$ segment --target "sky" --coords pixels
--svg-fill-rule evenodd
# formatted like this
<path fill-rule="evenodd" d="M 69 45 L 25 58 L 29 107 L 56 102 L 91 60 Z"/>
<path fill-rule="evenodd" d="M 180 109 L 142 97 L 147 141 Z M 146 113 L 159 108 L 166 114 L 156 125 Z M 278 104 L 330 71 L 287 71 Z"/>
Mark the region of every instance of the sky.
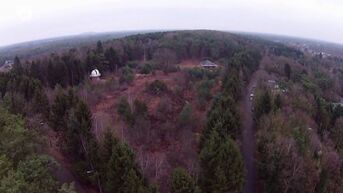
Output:
<path fill-rule="evenodd" d="M 343 1 L 339 0 L 0 0 L 0 46 L 27 41 L 92 32 L 103 32 L 137 30 L 200 29 L 206 29 L 228 31 L 253 32 L 284 35 L 308 38 L 329 41 L 343 44 Z"/>

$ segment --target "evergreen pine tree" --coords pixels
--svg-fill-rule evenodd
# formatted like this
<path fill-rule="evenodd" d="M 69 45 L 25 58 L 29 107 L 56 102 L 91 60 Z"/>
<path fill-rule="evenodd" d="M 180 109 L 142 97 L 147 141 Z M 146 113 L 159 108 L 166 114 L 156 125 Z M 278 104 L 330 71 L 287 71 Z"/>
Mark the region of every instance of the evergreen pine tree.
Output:
<path fill-rule="evenodd" d="M 287 78 L 290 79 L 291 77 L 291 71 L 292 73 L 291 67 L 287 62 L 284 67 L 284 71 Z"/>
<path fill-rule="evenodd" d="M 36 113 L 41 113 L 44 117 L 48 119 L 49 118 L 49 114 L 50 110 L 49 103 L 48 99 L 43 89 L 39 88 L 36 88 L 34 94 L 32 104 L 33 108 Z"/>
<path fill-rule="evenodd" d="M 51 127 L 57 131 L 63 131 L 66 129 L 67 125 L 67 121 L 69 109 L 71 108 L 69 103 L 67 97 L 62 90 L 58 89 L 57 92 L 57 94 L 52 105 L 51 110 L 51 114 L 49 124 L 50 122 Z"/>
<path fill-rule="evenodd" d="M 24 70 L 21 62 L 18 56 L 15 56 L 14 61 L 13 67 L 12 71 L 17 75 L 22 75 L 24 72 Z"/>
<path fill-rule="evenodd" d="M 233 100 L 230 96 L 226 96 L 219 94 L 215 99 L 212 106 L 211 110 L 209 111 L 206 126 L 204 130 L 201 138 L 200 145 L 202 147 L 204 140 L 208 138 L 210 133 L 214 130 L 220 135 L 224 137 L 225 136 L 229 135 L 233 138 L 239 137 L 238 136 L 240 132 L 240 119 L 238 114 L 236 108 L 235 104 Z"/>
<path fill-rule="evenodd" d="M 108 164 L 106 176 L 105 188 L 106 192 L 111 192 L 122 193 L 124 183 L 129 172 L 130 170 L 135 168 L 134 157 L 134 155 L 131 149 L 125 144 L 120 144 L 115 146 L 112 153 L 111 158 Z"/>
<path fill-rule="evenodd" d="M 125 177 L 124 182 L 121 188 L 120 188 L 119 192 L 124 193 L 144 193 L 144 190 L 142 178 L 138 175 L 136 171 L 133 168 L 129 170 L 129 171 Z"/>
<path fill-rule="evenodd" d="M 117 72 L 119 60 L 117 52 L 111 47 L 112 48 L 107 49 L 105 52 L 105 57 L 106 59 L 109 63 L 109 67 L 112 72 L 115 71 Z"/>
<path fill-rule="evenodd" d="M 178 168 L 173 171 L 171 181 L 171 193 L 194 193 L 196 188 L 195 185 L 194 181 L 185 170 L 181 168 Z"/>
<path fill-rule="evenodd" d="M 281 108 L 282 106 L 282 102 L 281 95 L 279 94 L 275 96 L 277 97 L 274 99 L 274 110 L 277 110 Z"/>
<path fill-rule="evenodd" d="M 205 143 L 200 153 L 200 159 L 201 173 L 200 184 L 204 192 L 241 192 L 243 187 L 244 177 L 245 174 L 243 160 L 239 149 L 235 143 L 231 138 L 227 137 L 222 138 L 214 129 L 211 133 Z"/>

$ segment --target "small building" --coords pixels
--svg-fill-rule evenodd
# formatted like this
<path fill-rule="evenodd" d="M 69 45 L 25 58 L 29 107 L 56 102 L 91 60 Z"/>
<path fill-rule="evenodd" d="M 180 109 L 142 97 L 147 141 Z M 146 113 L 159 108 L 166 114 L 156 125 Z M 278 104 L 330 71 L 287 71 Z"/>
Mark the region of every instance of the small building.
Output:
<path fill-rule="evenodd" d="M 6 60 L 4 64 L 4 65 L 8 65 L 11 66 L 15 63 L 11 60 Z"/>
<path fill-rule="evenodd" d="M 100 80 L 101 74 L 98 69 L 95 69 L 91 72 L 90 77 L 92 80 Z"/>
<path fill-rule="evenodd" d="M 218 67 L 218 65 L 209 60 L 204 60 L 200 62 L 201 67 L 209 69 L 216 68 Z"/>
<path fill-rule="evenodd" d="M 13 67 L 13 63 L 14 65 L 13 61 L 9 60 L 6 60 L 2 66 L 0 64 L 0 72 L 5 72 L 3 73 L 9 72 Z"/>

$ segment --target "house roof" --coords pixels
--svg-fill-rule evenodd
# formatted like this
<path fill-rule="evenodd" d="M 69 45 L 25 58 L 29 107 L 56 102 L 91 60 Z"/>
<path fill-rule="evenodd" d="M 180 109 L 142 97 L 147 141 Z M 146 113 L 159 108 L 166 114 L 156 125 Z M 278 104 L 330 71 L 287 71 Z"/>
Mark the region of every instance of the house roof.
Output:
<path fill-rule="evenodd" d="M 204 60 L 200 62 L 200 65 L 203 66 L 216 66 L 214 67 L 218 66 L 218 65 L 209 60 Z"/>

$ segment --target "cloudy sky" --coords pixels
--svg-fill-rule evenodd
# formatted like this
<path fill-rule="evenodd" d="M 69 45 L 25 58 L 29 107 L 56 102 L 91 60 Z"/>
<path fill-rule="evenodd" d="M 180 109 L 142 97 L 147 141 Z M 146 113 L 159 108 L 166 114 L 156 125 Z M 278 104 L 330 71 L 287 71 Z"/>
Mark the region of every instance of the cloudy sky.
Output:
<path fill-rule="evenodd" d="M 338 0 L 214 0 L 90 0 L 0 0 L 0 46 L 20 42 L 59 36 L 70 35 L 88 32 L 100 32 L 130 30 L 175 29 L 207 29 L 267 33 L 289 35 L 343 43 L 343 1 Z"/>

